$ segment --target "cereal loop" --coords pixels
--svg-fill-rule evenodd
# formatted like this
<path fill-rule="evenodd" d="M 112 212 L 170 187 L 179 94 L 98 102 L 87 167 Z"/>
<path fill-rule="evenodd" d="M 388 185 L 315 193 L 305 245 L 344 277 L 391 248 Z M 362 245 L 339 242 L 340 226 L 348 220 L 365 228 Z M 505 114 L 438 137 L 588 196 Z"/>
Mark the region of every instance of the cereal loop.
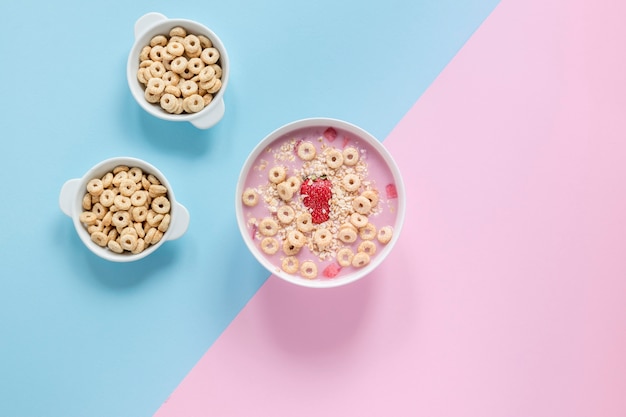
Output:
<path fill-rule="evenodd" d="M 186 53 L 190 56 L 196 56 L 201 52 L 202 48 L 200 41 L 197 36 L 193 35 L 194 34 L 190 34 L 185 37 L 184 36 L 183 45 Z"/>
<path fill-rule="evenodd" d="M 271 218 L 267 217 L 260 222 L 259 227 L 259 231 L 262 235 L 267 236 L 275 236 L 278 231 L 278 225 L 276 221 Z"/>
<path fill-rule="evenodd" d="M 126 211 L 117 211 L 113 216 L 112 220 L 112 224 L 118 228 L 122 228 L 128 226 L 130 223 L 130 216 L 128 212 Z"/>
<path fill-rule="evenodd" d="M 302 263 L 300 267 L 300 273 L 304 278 L 309 279 L 313 279 L 317 277 L 317 266 L 313 261 L 307 260 Z"/>
<path fill-rule="evenodd" d="M 358 190 L 360 186 L 361 182 L 358 175 L 354 174 L 347 174 L 343 177 L 342 182 L 342 186 L 347 190 L 345 191 L 353 192 Z"/>
<path fill-rule="evenodd" d="M 280 222 L 280 223 L 287 224 L 291 223 L 294 219 L 295 215 L 295 212 L 292 207 L 291 207 L 287 205 L 282 205 L 284 206 L 279 207 L 277 211 L 277 217 Z"/>
<path fill-rule="evenodd" d="M 367 223 L 366 226 L 362 227 L 359 231 L 359 235 L 361 239 L 366 240 L 371 240 L 375 238 L 377 234 L 377 230 L 375 225 L 372 223 Z"/>
<path fill-rule="evenodd" d="M 377 235 L 377 239 L 381 244 L 385 244 L 389 243 L 393 235 L 393 230 L 391 226 L 384 226 L 378 231 Z"/>
<path fill-rule="evenodd" d="M 93 196 L 99 196 L 103 191 L 103 184 L 101 180 L 99 179 L 91 179 L 87 184 L 86 188 L 89 194 Z"/>
<path fill-rule="evenodd" d="M 289 201 L 293 196 L 294 194 L 294 190 L 290 187 L 288 183 L 283 181 L 277 185 L 277 191 L 280 198 L 285 201 Z"/>
<path fill-rule="evenodd" d="M 313 227 L 312 216 L 309 212 L 304 212 L 297 215 L 296 220 L 296 226 L 298 230 L 304 233 L 308 233 L 308 232 L 312 231 Z"/>
<path fill-rule="evenodd" d="M 300 143 L 297 149 L 297 154 L 302 160 L 309 161 L 316 157 L 316 148 L 311 142 L 305 141 L 301 143 Z"/>
<path fill-rule="evenodd" d="M 172 56 L 177 57 L 184 55 L 185 49 L 182 43 L 174 41 L 168 43 L 166 47 L 167 52 L 171 54 Z"/>
<path fill-rule="evenodd" d="M 370 263 L 370 257 L 367 253 L 363 252 L 357 252 L 354 256 L 351 263 L 352 266 L 358 268 L 363 267 Z"/>
<path fill-rule="evenodd" d="M 282 182 L 286 179 L 286 171 L 284 167 L 282 166 L 275 166 L 270 169 L 268 173 L 268 178 L 272 183 L 277 184 L 281 183 Z"/>
<path fill-rule="evenodd" d="M 306 242 L 306 238 L 304 234 L 301 232 L 297 230 L 292 230 L 288 232 L 287 236 L 287 240 L 289 244 L 294 246 L 300 248 L 304 246 Z"/>
<path fill-rule="evenodd" d="M 123 196 L 129 197 L 133 195 L 137 189 L 137 186 L 134 180 L 128 178 L 123 180 L 122 180 L 119 186 L 120 194 Z"/>
<path fill-rule="evenodd" d="M 282 270 L 290 274 L 293 274 L 297 272 L 299 268 L 299 263 L 298 259 L 294 256 L 289 256 L 285 258 L 284 258 L 281 264 Z"/>
<path fill-rule="evenodd" d="M 355 227 L 359 229 L 365 226 L 368 222 L 368 217 L 364 215 L 357 213 L 352 213 L 350 217 L 350 223 L 354 225 Z"/>
<path fill-rule="evenodd" d="M 352 205 L 354 209 L 357 213 L 365 215 L 369 213 L 371 210 L 371 201 L 362 195 L 357 197 L 353 200 Z"/>
<path fill-rule="evenodd" d="M 315 231 L 313 236 L 313 240 L 319 249 L 323 249 L 330 245 L 332 241 L 333 236 L 331 232 L 324 228 L 320 228 Z"/>
<path fill-rule="evenodd" d="M 170 37 L 173 37 L 178 36 L 183 38 L 187 36 L 187 32 L 186 31 L 183 27 L 178 26 L 173 28 L 172 28 L 169 33 Z"/>
<path fill-rule="evenodd" d="M 273 255 L 274 254 L 278 251 L 279 247 L 278 241 L 275 238 L 271 237 L 265 237 L 261 242 L 260 246 L 263 252 L 269 255 Z"/>
<path fill-rule="evenodd" d="M 196 113 L 200 111 L 204 108 L 204 102 L 203 97 L 197 94 L 193 94 L 184 98 L 183 103 L 183 108 L 189 113 Z"/>
<path fill-rule="evenodd" d="M 343 155 L 339 150 L 333 148 L 333 149 L 329 150 L 326 155 L 326 163 L 330 168 L 335 169 L 339 168 L 343 163 Z"/>
<path fill-rule="evenodd" d="M 242 200 L 245 205 L 251 207 L 256 206 L 259 200 L 258 193 L 257 195 L 256 191 L 251 188 L 247 188 L 243 193 L 242 196 Z"/>
<path fill-rule="evenodd" d="M 363 240 L 358 246 L 357 251 L 360 252 L 368 254 L 371 258 L 376 252 L 376 245 L 373 241 L 369 240 Z"/>
<path fill-rule="evenodd" d="M 167 38 L 163 35 L 157 35 L 153 37 L 150 42 L 150 46 L 154 48 L 155 47 L 158 45 L 161 46 L 166 46 L 167 44 Z"/>
<path fill-rule="evenodd" d="M 218 61 L 220 56 L 219 51 L 215 48 L 210 47 L 205 49 L 201 52 L 201 53 L 200 57 L 203 62 L 208 65 L 214 64 Z"/>
<path fill-rule="evenodd" d="M 164 196 L 159 196 L 155 198 L 154 198 L 152 202 L 151 207 L 154 211 L 160 214 L 164 214 L 169 212 L 170 210 L 170 203 L 168 199 Z"/>
<path fill-rule="evenodd" d="M 343 163 L 348 166 L 353 166 L 357 164 L 359 160 L 359 152 L 356 148 L 352 147 L 346 147 L 343 151 Z"/>
<path fill-rule="evenodd" d="M 348 247 L 343 247 L 339 251 L 338 250 L 336 255 L 337 261 L 338 262 L 340 266 L 345 267 L 350 266 L 354 255 L 353 251 Z"/>

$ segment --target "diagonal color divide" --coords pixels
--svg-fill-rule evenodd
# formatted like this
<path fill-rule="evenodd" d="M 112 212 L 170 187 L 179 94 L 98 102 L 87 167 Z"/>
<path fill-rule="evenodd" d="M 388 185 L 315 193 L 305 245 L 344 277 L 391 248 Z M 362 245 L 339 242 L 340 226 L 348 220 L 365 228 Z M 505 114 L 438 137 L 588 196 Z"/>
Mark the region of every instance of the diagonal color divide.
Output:
<path fill-rule="evenodd" d="M 621 20 L 626 8 L 618 1 L 504 0 L 385 141 L 405 176 L 410 213 L 395 251 L 374 275 L 348 287 L 319 292 L 295 287 L 271 277 L 158 411 L 156 417 L 299 415 L 427 416 L 626 416 L 626 331 L 626 265 L 623 254 L 626 243 L 626 164 L 622 163 L 626 148 L 626 88 L 623 49 L 626 32 Z"/>

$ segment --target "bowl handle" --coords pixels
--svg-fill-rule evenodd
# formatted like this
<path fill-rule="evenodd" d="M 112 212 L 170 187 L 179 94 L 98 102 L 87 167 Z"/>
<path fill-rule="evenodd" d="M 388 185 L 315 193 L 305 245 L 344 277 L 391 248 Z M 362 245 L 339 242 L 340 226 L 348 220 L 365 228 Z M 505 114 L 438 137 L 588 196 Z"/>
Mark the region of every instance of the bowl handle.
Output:
<path fill-rule="evenodd" d="M 70 217 L 73 215 L 72 210 L 72 204 L 75 198 L 81 179 L 71 179 L 64 183 L 64 185 L 62 186 L 59 198 L 59 205 L 63 213 Z"/>
<path fill-rule="evenodd" d="M 167 240 L 174 240 L 179 238 L 185 233 L 188 228 L 190 218 L 188 210 L 180 203 L 176 202 L 176 215 L 173 221 L 170 226 L 170 233 Z"/>
<path fill-rule="evenodd" d="M 207 129 L 213 126 L 219 122 L 222 118 L 225 112 L 225 105 L 222 97 L 218 102 L 215 103 L 215 107 L 210 111 L 198 118 L 189 121 L 195 126 L 200 129 Z"/>
<path fill-rule="evenodd" d="M 135 38 L 139 37 L 150 28 L 150 26 L 160 21 L 167 19 L 165 15 L 155 12 L 150 12 L 140 17 L 136 22 L 134 28 L 134 32 Z"/>

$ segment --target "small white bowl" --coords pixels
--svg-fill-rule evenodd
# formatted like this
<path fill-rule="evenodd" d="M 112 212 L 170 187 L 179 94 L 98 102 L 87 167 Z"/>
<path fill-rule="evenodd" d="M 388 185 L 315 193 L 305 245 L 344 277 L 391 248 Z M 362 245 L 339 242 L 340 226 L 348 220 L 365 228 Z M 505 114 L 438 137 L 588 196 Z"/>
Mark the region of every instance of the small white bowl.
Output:
<path fill-rule="evenodd" d="M 271 273 L 293 284 L 314 288 L 331 288 L 352 283 L 367 275 L 380 265 L 391 251 L 399 237 L 404 222 L 406 199 L 403 181 L 396 164 L 382 143 L 366 131 L 345 121 L 327 118 L 310 118 L 296 121 L 285 125 L 266 136 L 252 151 L 245 162 L 239 176 L 235 197 L 235 203 L 237 222 L 244 241 L 257 260 Z M 378 243 L 376 239 L 377 248 L 368 265 L 360 267 L 344 266 L 335 277 L 326 277 L 323 272 L 334 260 L 320 261 L 304 246 L 298 255 L 300 264 L 305 260 L 312 260 L 318 263 L 317 277 L 313 279 L 304 278 L 300 273 L 286 273 L 281 267 L 282 261 L 286 256 L 281 248 L 283 240 L 278 238 L 279 248 L 276 254 L 268 255 L 261 249 L 257 223 L 264 217 L 278 217 L 268 209 L 263 196 L 259 196 L 259 203 L 251 208 L 242 203 L 242 196 L 247 187 L 259 189 L 267 184 L 268 172 L 272 164 L 285 165 L 287 169 L 287 177 L 296 173 L 302 163 L 294 153 L 296 143 L 305 137 L 303 131 L 313 132 L 319 153 L 322 144 L 340 149 L 344 148 L 349 144 L 366 151 L 368 167 L 368 179 L 377 182 L 375 188 L 379 191 L 378 213 L 370 216 L 370 221 L 377 224 L 377 230 L 382 226 L 390 226 L 394 229 L 391 239 L 387 244 Z M 331 141 L 324 139 L 324 132 L 329 128 L 333 128 L 339 134 Z M 295 211 L 307 209 L 300 204 L 302 196 L 298 195 L 290 200 L 296 207 Z M 275 155 L 273 151 L 279 149 L 279 163 L 274 159 Z M 351 247 L 356 254 L 359 238 Z M 395 197 L 387 197 L 387 188 L 392 196 L 395 192 Z M 340 181 L 336 178 L 332 180 L 335 186 Z M 291 143 L 286 147 L 281 147 L 286 143 Z"/>
<path fill-rule="evenodd" d="M 71 218 L 78 235 L 87 248 L 97 255 L 104 259 L 115 262 L 127 262 L 139 260 L 156 251 L 165 241 L 179 239 L 186 231 L 189 224 L 189 214 L 187 209 L 176 200 L 173 189 L 167 179 L 157 168 L 145 161 L 130 157 L 115 157 L 100 162 L 85 173 L 83 177 L 66 181 L 62 187 L 59 198 L 59 204 L 62 212 Z M 107 172 L 111 172 L 114 168 L 121 165 L 132 167 L 139 167 L 147 174 L 152 174 L 169 190 L 167 195 L 171 206 L 170 212 L 171 220 L 169 227 L 159 242 L 149 246 L 143 251 L 137 254 L 127 252 L 119 254 L 98 245 L 92 241 L 89 234 L 79 218 L 83 211 L 82 200 L 86 192 L 87 183 L 93 178 L 102 178 Z"/>
<path fill-rule="evenodd" d="M 211 30 L 199 22 L 185 19 L 171 19 L 159 13 L 152 12 L 144 15 L 137 20 L 134 27 L 134 33 L 135 39 L 127 60 L 127 79 L 130 90 L 137 103 L 148 113 L 160 119 L 171 121 L 182 121 L 189 122 L 199 129 L 207 129 L 218 123 L 222 118 L 225 112 L 225 107 L 223 97 L 228 84 L 230 70 L 229 59 L 226 49 L 218 36 Z M 165 111 L 157 104 L 148 103 L 144 95 L 144 88 L 137 78 L 137 72 L 139 68 L 139 56 L 144 46 L 149 45 L 151 39 L 157 35 L 168 35 L 170 30 L 178 26 L 184 27 L 189 34 L 204 35 L 212 41 L 213 45 L 220 53 L 220 64 L 222 68 L 222 85 L 220 89 L 214 96 L 210 104 L 197 113 L 187 114 L 171 114 Z"/>

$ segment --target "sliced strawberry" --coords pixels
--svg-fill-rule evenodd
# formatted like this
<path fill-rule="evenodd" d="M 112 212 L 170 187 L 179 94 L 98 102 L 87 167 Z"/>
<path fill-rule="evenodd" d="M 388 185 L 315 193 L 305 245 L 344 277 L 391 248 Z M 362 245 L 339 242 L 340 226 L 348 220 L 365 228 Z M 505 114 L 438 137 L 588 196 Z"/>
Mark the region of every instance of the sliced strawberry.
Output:
<path fill-rule="evenodd" d="M 337 276 L 341 270 L 341 266 L 336 263 L 330 263 L 323 271 L 323 275 L 324 277 L 333 278 Z"/>
<path fill-rule="evenodd" d="M 392 184 L 389 184 L 385 187 L 386 191 L 386 195 L 388 199 L 393 199 L 398 197 L 397 190 L 395 184 L 391 183 Z"/>
<path fill-rule="evenodd" d="M 332 142 L 336 139 L 337 135 L 337 131 L 333 128 L 331 127 L 329 127 L 323 132 L 323 136 L 330 142 Z"/>
<path fill-rule="evenodd" d="M 324 177 L 317 178 L 308 178 L 301 184 L 300 192 L 303 197 L 303 203 L 311 212 L 313 223 L 318 224 L 325 222 L 329 219 L 330 209 L 330 205 L 329 203 L 332 196 L 332 185 L 330 181 Z"/>

